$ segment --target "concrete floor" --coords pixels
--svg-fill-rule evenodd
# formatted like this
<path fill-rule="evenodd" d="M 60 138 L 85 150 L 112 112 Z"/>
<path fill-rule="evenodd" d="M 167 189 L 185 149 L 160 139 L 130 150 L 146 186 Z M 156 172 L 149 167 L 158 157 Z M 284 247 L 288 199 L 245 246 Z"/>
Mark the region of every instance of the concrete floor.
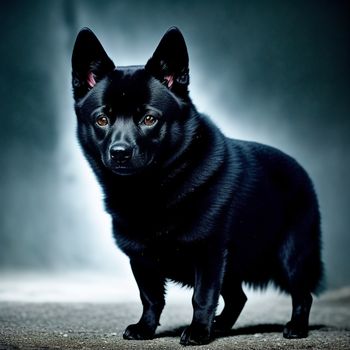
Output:
<path fill-rule="evenodd" d="M 72 349 L 90 350 L 117 349 L 183 349 L 179 342 L 179 337 L 183 329 L 191 321 L 191 312 L 190 301 L 179 298 L 171 298 L 163 313 L 160 326 L 155 339 L 150 341 L 127 341 L 122 339 L 122 332 L 128 324 L 136 322 L 140 315 L 140 303 L 135 301 L 115 302 L 88 301 L 80 302 L 75 300 L 55 302 L 51 300 L 43 302 L 28 300 L 17 301 L 12 299 L 7 301 L 0 294 L 0 350 L 12 350 L 23 349 L 27 350 Z M 350 287 L 340 290 L 326 293 L 320 298 L 314 301 L 311 317 L 309 338 L 299 340 L 285 340 L 281 334 L 284 323 L 290 318 L 291 307 L 289 298 L 275 293 L 258 294 L 249 300 L 233 330 L 228 334 L 215 340 L 208 345 L 198 347 L 198 349 L 325 349 L 350 349 Z"/>

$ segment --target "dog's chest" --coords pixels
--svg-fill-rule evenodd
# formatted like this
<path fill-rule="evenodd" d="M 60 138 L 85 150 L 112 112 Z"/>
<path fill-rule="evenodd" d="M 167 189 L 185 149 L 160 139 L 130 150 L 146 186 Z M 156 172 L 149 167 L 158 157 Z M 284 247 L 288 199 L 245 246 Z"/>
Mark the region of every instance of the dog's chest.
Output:
<path fill-rule="evenodd" d="M 145 259 L 152 262 L 157 269 L 167 278 L 180 282 L 186 285 L 192 285 L 194 276 L 194 264 L 193 262 L 195 254 L 192 247 L 181 244 L 167 242 L 165 243 L 158 243 L 153 246 L 145 248 L 141 253 L 141 256 Z"/>

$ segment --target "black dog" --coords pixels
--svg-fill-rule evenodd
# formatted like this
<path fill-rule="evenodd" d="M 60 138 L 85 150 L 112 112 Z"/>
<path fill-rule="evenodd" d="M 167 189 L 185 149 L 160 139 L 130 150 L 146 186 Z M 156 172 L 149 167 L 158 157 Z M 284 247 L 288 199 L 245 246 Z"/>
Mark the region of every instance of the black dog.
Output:
<path fill-rule="evenodd" d="M 291 321 L 286 324 L 283 335 L 287 338 L 307 337 L 308 320 L 312 299 L 311 293 L 318 289 L 322 275 L 322 265 L 320 257 L 320 218 L 316 196 L 308 175 L 295 160 L 276 149 L 256 143 L 227 139 L 207 117 L 198 113 L 188 94 L 189 75 L 187 47 L 178 28 L 171 28 L 164 36 L 153 55 L 145 66 L 115 67 L 98 40 L 89 29 L 83 29 L 77 37 L 72 58 L 75 107 L 78 123 L 78 137 L 84 152 L 104 191 L 106 208 L 113 220 L 113 233 L 118 246 L 129 256 L 132 270 L 138 285 L 144 310 L 139 322 L 128 326 L 124 333 L 124 339 L 149 339 L 154 336 L 165 301 L 164 296 L 165 283 L 169 279 L 194 287 L 192 324 L 183 331 L 180 344 L 187 345 L 205 344 L 210 341 L 215 331 L 225 331 L 232 327 L 247 300 L 241 286 L 243 281 L 255 287 L 263 287 L 272 282 L 283 291 L 291 294 L 293 307 Z M 225 303 L 222 313 L 214 317 L 220 293 Z"/>

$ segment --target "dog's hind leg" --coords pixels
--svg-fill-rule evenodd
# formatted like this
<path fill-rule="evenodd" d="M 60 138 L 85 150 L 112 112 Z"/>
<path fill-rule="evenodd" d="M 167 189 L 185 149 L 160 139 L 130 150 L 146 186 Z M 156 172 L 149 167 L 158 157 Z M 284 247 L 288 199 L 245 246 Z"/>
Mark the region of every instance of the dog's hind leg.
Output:
<path fill-rule="evenodd" d="M 311 293 L 307 293 L 301 294 L 297 292 L 292 293 L 292 307 L 293 307 L 291 320 L 285 325 L 283 332 L 283 336 L 289 339 L 300 338 L 304 338 L 308 336 L 308 331 L 309 315 L 312 303 L 312 298 Z"/>
<path fill-rule="evenodd" d="M 238 318 L 247 300 L 247 298 L 242 288 L 242 283 L 239 281 L 230 281 L 227 275 L 224 280 L 221 292 L 224 302 L 224 307 L 220 315 L 216 316 L 214 322 L 214 330 L 217 332 L 226 332 L 231 329 Z"/>
<path fill-rule="evenodd" d="M 281 247 L 279 254 L 279 266 L 282 273 L 279 285 L 286 291 L 291 294 L 292 302 L 292 315 L 291 319 L 286 325 L 283 332 L 284 338 L 302 338 L 307 337 L 308 333 L 309 315 L 312 303 L 312 297 L 311 293 L 316 291 L 322 277 L 322 265 L 320 257 L 319 228 L 319 224 L 317 223 L 306 229 L 305 225 L 299 225 L 298 229 L 290 230 L 287 235 Z"/>

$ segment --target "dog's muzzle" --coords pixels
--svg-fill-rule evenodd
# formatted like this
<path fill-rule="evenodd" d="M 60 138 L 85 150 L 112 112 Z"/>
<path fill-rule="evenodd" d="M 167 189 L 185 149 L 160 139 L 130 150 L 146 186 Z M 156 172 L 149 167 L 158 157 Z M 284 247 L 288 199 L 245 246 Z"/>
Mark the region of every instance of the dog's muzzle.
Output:
<path fill-rule="evenodd" d="M 124 143 L 119 143 L 112 145 L 110 149 L 110 157 L 112 161 L 116 163 L 116 165 L 125 165 L 129 162 L 132 157 L 133 153 L 133 148 L 128 145 Z"/>

